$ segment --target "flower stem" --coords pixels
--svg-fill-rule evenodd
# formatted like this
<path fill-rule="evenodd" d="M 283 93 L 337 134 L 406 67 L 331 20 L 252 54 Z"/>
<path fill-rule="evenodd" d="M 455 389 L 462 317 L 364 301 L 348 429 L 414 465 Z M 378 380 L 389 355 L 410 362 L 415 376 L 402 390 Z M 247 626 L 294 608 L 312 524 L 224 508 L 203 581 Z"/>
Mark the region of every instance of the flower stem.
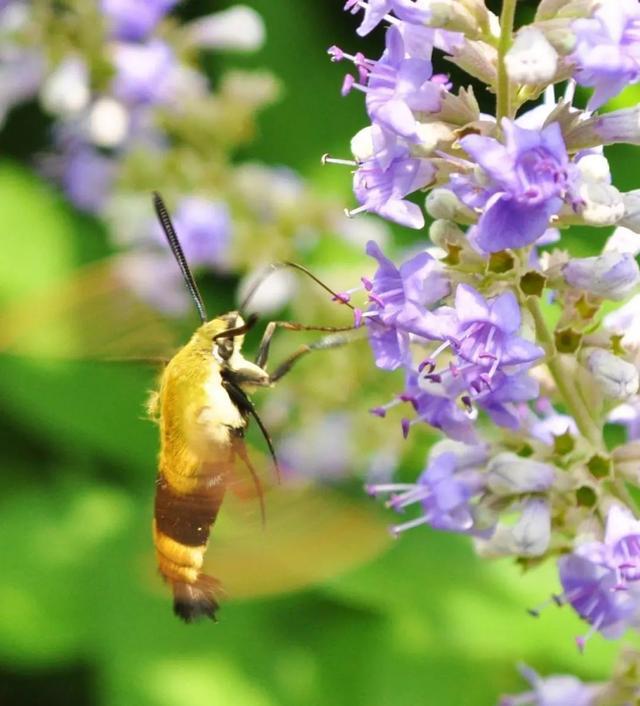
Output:
<path fill-rule="evenodd" d="M 500 35 L 498 44 L 497 89 L 497 105 L 496 112 L 498 124 L 500 124 L 501 119 L 505 117 L 509 118 L 512 117 L 512 110 L 510 90 L 511 89 L 510 82 L 505 63 L 505 56 L 512 44 L 512 39 L 516 5 L 517 0 L 503 0 L 502 9 L 500 19 Z"/>
<path fill-rule="evenodd" d="M 581 434 L 597 448 L 601 449 L 603 445 L 602 434 L 600 429 L 593 420 L 580 395 L 570 370 L 563 359 L 557 352 L 554 339 L 545 322 L 537 297 L 527 297 L 526 304 L 534 319 L 537 339 L 547 353 L 546 363 L 560 395 L 568 411 L 574 419 Z"/>

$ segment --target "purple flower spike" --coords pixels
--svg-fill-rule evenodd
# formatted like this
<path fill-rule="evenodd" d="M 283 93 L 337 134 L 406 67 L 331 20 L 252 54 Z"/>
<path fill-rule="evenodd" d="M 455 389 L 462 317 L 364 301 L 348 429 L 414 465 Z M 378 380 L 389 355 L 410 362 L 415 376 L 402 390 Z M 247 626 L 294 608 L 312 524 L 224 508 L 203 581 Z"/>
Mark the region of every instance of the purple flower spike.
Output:
<path fill-rule="evenodd" d="M 591 19 L 578 19 L 571 25 L 576 37 L 576 45 L 571 58 L 576 65 L 575 78 L 581 85 L 596 88 L 588 106 L 588 110 L 595 110 L 622 91 L 626 86 L 640 81 L 640 44 L 639 40 L 640 22 L 640 6 L 636 0 L 618 0 L 614 2 L 601 3 Z"/>
<path fill-rule="evenodd" d="M 572 172 L 559 125 L 554 123 L 541 130 L 528 130 L 506 119 L 502 123 L 506 141 L 505 145 L 492 138 L 472 134 L 460 140 L 461 145 L 486 173 L 488 183 L 479 185 L 473 176 L 453 175 L 449 186 L 469 208 L 482 208 L 483 212 L 470 237 L 486 253 L 496 252 L 507 248 L 518 248 L 533 243 L 547 231 L 550 217 L 558 213 L 572 184 L 570 178 Z"/>
<path fill-rule="evenodd" d="M 157 24 L 172 7 L 176 4 L 177 0 L 101 0 L 101 10 L 110 22 L 114 36 L 118 39 L 126 41 L 138 41 L 143 40 L 150 34 Z"/>

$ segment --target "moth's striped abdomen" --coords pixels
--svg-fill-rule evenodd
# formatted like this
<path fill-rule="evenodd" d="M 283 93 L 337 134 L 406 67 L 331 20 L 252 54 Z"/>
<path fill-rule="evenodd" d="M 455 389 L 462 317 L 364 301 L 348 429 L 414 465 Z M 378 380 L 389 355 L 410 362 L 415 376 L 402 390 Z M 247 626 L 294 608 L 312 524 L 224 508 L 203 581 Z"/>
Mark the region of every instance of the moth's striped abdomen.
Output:
<path fill-rule="evenodd" d="M 211 526 L 215 521 L 225 493 L 227 469 L 223 465 L 203 464 L 198 475 L 199 484 L 190 493 L 182 493 L 173 488 L 162 470 L 159 474 L 156 483 L 156 493 L 154 519 L 154 535 L 159 571 L 172 586 L 174 597 L 174 612 L 188 622 L 202 616 L 214 618 L 218 606 L 217 599 L 221 589 L 217 580 L 201 572 Z"/>

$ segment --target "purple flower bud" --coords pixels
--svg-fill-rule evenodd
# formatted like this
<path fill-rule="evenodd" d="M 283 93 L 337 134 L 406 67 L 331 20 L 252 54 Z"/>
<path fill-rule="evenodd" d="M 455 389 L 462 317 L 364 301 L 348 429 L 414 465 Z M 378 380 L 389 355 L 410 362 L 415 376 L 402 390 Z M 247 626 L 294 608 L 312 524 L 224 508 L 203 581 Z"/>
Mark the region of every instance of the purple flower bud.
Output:
<path fill-rule="evenodd" d="M 640 282 L 640 269 L 632 254 L 612 251 L 596 257 L 571 259 L 563 268 L 563 277 L 568 284 L 577 289 L 581 289 L 600 297 L 615 300 L 624 299 Z"/>
<path fill-rule="evenodd" d="M 489 462 L 487 468 L 488 475 L 487 480 L 487 486 L 495 495 L 506 496 L 527 493 L 543 492 L 549 489 L 555 480 L 555 469 L 548 464 L 528 458 L 523 458 L 511 452 L 503 452 L 492 458 Z"/>
<path fill-rule="evenodd" d="M 145 39 L 153 30 L 157 24 L 172 7 L 176 4 L 177 0 L 101 0 L 101 9 L 110 22 L 115 37 L 125 41 L 137 41 Z"/>
<path fill-rule="evenodd" d="M 640 144 L 640 107 L 636 106 L 630 108 L 626 108 L 610 112 L 603 115 L 595 115 L 588 124 L 592 122 L 592 128 L 602 144 L 624 143 L 631 144 Z"/>
<path fill-rule="evenodd" d="M 607 398 L 621 400 L 626 399 L 637 393 L 640 381 L 636 366 L 605 350 L 598 348 L 589 350 L 586 354 L 586 366 L 592 374 L 598 386 Z"/>
<path fill-rule="evenodd" d="M 619 219 L 618 224 L 628 228 L 636 233 L 640 233 L 640 189 L 636 189 L 622 194 L 624 209 L 624 215 Z"/>
<path fill-rule="evenodd" d="M 520 517 L 511 530 L 512 540 L 514 552 L 519 556 L 528 557 L 542 556 L 548 549 L 551 536 L 551 509 L 548 501 L 538 497 L 531 497 L 525 503 Z"/>
<path fill-rule="evenodd" d="M 551 82 L 555 75 L 558 63 L 557 53 L 540 30 L 534 27 L 524 27 L 517 34 L 513 44 L 505 56 L 505 64 L 510 78 L 513 82 L 529 85 L 545 84 Z"/>

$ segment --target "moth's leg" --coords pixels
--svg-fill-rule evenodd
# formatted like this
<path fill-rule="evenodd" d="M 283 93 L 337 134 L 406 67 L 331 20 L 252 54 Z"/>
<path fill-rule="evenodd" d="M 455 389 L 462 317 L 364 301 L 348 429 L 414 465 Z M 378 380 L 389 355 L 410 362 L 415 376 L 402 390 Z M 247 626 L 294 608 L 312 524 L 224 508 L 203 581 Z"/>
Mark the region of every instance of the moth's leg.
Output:
<path fill-rule="evenodd" d="M 288 357 L 278 365 L 274 371 L 269 377 L 269 382 L 273 384 L 289 372 L 297 361 L 312 351 L 329 349 L 343 346 L 356 340 L 364 335 L 361 330 L 355 330 L 351 329 L 336 329 L 339 330 L 350 330 L 352 334 L 336 334 L 330 335 L 312 343 L 302 345 Z"/>
<path fill-rule="evenodd" d="M 244 414 L 252 416 L 256 422 L 267 444 L 274 466 L 278 480 L 280 482 L 281 476 L 279 465 L 271 437 L 250 399 L 237 382 L 229 379 L 225 379 L 222 384 L 233 402 Z M 248 465 L 248 460 L 239 454 L 244 462 Z"/>
<path fill-rule="evenodd" d="M 294 322 L 282 321 L 271 321 L 267 326 L 263 335 L 255 361 L 256 365 L 264 369 L 268 358 L 271 341 L 275 332 L 279 328 L 295 331 L 315 331 L 333 333 L 350 331 L 355 330 L 353 326 L 338 327 L 312 326 L 305 325 Z"/>

